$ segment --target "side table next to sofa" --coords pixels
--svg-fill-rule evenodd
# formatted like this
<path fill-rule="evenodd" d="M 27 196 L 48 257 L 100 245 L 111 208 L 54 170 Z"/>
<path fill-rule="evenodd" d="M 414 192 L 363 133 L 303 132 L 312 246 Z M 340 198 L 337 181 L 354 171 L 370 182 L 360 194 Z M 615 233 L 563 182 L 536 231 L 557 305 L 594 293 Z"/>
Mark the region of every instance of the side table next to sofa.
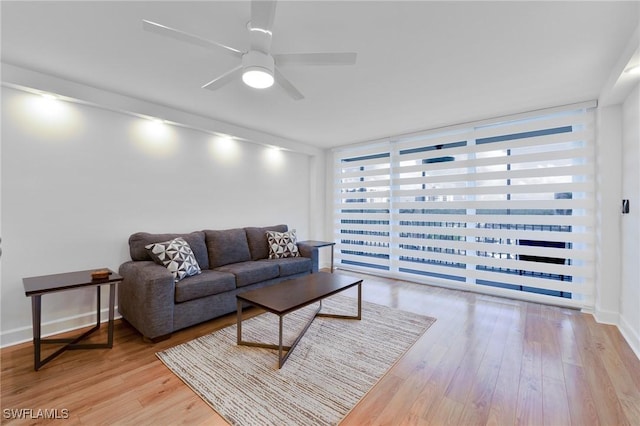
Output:
<path fill-rule="evenodd" d="M 330 272 L 333 273 L 334 267 L 334 250 L 335 242 L 331 242 L 312 240 L 308 240 L 304 241 L 299 241 L 298 244 L 302 244 L 317 248 L 326 247 L 330 247 L 331 256 L 330 269 L 331 267 Z"/>

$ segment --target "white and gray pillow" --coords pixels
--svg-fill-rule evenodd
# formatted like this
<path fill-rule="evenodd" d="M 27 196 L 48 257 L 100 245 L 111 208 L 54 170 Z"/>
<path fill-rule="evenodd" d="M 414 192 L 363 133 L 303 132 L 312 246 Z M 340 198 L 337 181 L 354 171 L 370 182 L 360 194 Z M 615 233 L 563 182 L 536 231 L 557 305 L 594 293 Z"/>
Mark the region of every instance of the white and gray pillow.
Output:
<path fill-rule="evenodd" d="M 171 240 L 157 243 L 149 244 L 145 246 L 153 260 L 157 263 L 164 266 L 173 274 L 175 283 L 187 277 L 200 274 L 201 269 L 189 245 L 181 236 Z"/>
<path fill-rule="evenodd" d="M 269 247 L 269 259 L 275 259 L 293 257 L 298 257 L 300 256 L 297 244 L 296 229 L 286 232 L 267 231 L 266 233 Z"/>

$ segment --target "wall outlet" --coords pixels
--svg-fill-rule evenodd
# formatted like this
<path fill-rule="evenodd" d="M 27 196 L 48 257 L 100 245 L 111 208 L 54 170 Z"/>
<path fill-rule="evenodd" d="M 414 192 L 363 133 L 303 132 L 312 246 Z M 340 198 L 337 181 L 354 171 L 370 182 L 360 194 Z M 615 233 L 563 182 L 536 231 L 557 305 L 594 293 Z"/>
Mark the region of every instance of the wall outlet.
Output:
<path fill-rule="evenodd" d="M 623 199 L 622 202 L 622 213 L 624 214 L 628 214 L 630 209 L 629 206 L 629 200 L 627 199 Z"/>

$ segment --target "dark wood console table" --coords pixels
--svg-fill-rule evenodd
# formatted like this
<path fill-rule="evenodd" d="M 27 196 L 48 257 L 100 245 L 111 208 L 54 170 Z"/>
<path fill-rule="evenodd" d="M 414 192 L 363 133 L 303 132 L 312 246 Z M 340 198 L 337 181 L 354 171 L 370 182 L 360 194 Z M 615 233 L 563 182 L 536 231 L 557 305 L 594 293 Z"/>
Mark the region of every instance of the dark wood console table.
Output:
<path fill-rule="evenodd" d="M 45 364 L 67 350 L 76 349 L 87 349 L 112 348 L 113 344 L 115 289 L 116 284 L 124 279 L 112 270 L 107 278 L 99 279 L 92 279 L 91 273 L 95 270 L 86 270 L 73 272 L 42 276 L 23 278 L 23 284 L 26 296 L 32 299 L 32 313 L 34 356 L 34 370 L 38 370 Z M 50 293 L 69 290 L 88 286 L 95 286 L 97 290 L 97 317 L 95 326 L 76 338 L 45 339 L 41 338 L 41 295 Z M 100 289 L 101 285 L 110 285 L 108 332 L 107 343 L 77 343 L 100 328 Z M 61 344 L 65 345 L 41 361 L 41 344 Z"/>

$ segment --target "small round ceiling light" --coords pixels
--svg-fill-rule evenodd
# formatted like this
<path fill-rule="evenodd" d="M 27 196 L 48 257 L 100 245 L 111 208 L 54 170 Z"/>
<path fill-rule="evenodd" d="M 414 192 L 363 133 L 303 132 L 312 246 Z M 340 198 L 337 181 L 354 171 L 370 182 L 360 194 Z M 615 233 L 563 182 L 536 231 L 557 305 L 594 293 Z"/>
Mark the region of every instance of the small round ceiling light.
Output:
<path fill-rule="evenodd" d="M 252 88 L 261 89 L 271 87 L 274 83 L 274 60 L 272 56 L 259 51 L 250 51 L 243 55 L 243 69 L 242 78 L 244 83 Z"/>

